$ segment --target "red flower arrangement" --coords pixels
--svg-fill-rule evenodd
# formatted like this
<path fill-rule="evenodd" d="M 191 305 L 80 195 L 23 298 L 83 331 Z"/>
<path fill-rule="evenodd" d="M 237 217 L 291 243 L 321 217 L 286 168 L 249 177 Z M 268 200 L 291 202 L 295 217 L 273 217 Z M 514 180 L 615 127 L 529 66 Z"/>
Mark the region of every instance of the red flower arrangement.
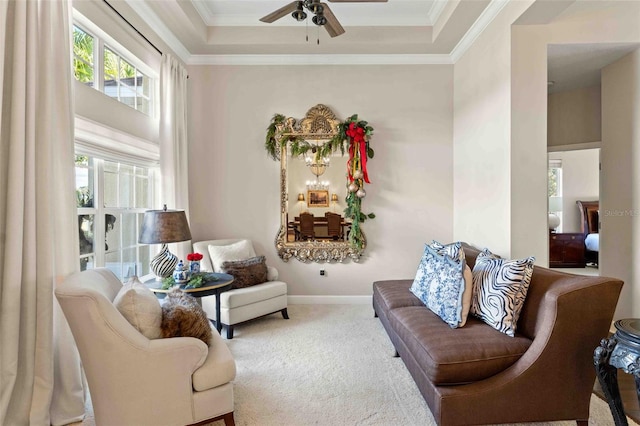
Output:
<path fill-rule="evenodd" d="M 187 260 L 190 261 L 200 261 L 202 258 L 203 260 L 203 255 L 199 253 L 189 253 L 187 256 Z"/>

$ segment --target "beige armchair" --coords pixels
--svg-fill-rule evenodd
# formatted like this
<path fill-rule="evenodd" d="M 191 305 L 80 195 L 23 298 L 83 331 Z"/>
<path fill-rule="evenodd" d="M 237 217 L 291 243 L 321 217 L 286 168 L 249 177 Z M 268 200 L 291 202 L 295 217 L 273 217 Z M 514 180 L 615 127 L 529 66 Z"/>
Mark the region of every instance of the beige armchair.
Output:
<path fill-rule="evenodd" d="M 72 274 L 54 291 L 68 321 L 79 350 L 91 395 L 97 425 L 182 425 L 224 419 L 226 426 L 234 424 L 233 412 L 234 406 L 232 381 L 236 372 L 235 362 L 224 340 L 214 331 L 210 347 L 197 338 L 181 337 L 149 340 L 136 330 L 112 303 L 123 285 L 111 271 L 102 268 Z"/>
<path fill-rule="evenodd" d="M 287 283 L 278 280 L 278 270 L 271 266 L 267 266 L 268 270 L 267 281 L 263 283 L 246 288 L 238 288 L 223 292 L 220 296 L 221 314 L 221 323 L 225 326 L 227 339 L 232 339 L 235 325 L 260 317 L 280 312 L 284 319 L 288 319 L 287 302 Z M 220 247 L 230 247 L 242 242 L 246 243 L 246 250 L 242 255 L 235 253 L 229 260 L 242 260 L 256 255 L 251 241 L 238 239 L 222 239 L 220 240 L 208 240 L 193 243 L 193 250 L 204 255 L 201 264 L 201 270 L 209 272 L 222 272 L 213 263 L 210 254 L 209 246 Z M 208 296 L 201 299 L 203 308 L 210 318 L 215 318 L 216 306 L 215 296 Z"/>

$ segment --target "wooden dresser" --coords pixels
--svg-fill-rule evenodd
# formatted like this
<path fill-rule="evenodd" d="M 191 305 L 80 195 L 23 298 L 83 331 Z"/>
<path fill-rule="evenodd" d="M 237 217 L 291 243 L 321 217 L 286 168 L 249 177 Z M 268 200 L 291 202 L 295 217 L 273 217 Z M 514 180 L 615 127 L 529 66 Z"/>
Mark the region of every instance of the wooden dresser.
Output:
<path fill-rule="evenodd" d="M 580 233 L 557 233 L 551 232 L 549 238 L 549 267 L 563 268 L 569 268 L 573 267 L 580 268 L 585 267 L 585 257 L 584 234 Z"/>

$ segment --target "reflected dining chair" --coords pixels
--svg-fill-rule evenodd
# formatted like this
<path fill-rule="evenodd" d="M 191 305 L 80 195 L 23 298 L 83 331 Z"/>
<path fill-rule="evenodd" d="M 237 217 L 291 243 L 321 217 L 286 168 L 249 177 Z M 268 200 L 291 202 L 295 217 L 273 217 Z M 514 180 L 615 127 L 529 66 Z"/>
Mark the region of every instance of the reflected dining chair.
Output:
<path fill-rule="evenodd" d="M 335 240 L 339 240 L 343 238 L 342 231 L 342 216 L 338 214 L 330 212 L 327 212 L 325 215 L 327 222 L 328 231 L 327 232 L 329 238 Z"/>
<path fill-rule="evenodd" d="M 300 238 L 304 240 L 313 239 L 315 238 L 314 221 L 314 215 L 311 213 L 304 212 L 300 214 Z"/>

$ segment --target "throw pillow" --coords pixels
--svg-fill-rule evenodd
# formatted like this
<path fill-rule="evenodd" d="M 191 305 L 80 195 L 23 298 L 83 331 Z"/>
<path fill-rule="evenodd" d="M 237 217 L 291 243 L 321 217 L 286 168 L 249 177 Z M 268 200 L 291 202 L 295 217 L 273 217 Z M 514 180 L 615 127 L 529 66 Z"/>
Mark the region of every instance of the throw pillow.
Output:
<path fill-rule="evenodd" d="M 161 328 L 162 312 L 160 304 L 157 298 L 151 290 L 134 276 L 120 289 L 113 302 L 114 305 L 133 327 L 146 337 L 150 339 L 156 339 L 161 337 Z"/>
<path fill-rule="evenodd" d="M 234 278 L 232 288 L 244 288 L 267 282 L 268 273 L 265 256 L 258 256 L 246 260 L 234 261 L 225 261 L 222 265 L 222 272 L 232 275 Z"/>
<path fill-rule="evenodd" d="M 171 337 L 194 337 L 202 340 L 205 344 L 209 345 L 212 337 L 211 326 L 206 314 L 196 299 L 178 288 L 175 288 L 166 294 L 165 300 L 162 306 L 162 321 L 161 325 L 162 337 L 166 338 Z"/>
<path fill-rule="evenodd" d="M 251 243 L 249 240 L 242 240 L 232 244 L 219 246 L 215 245 L 209 245 L 208 250 L 212 265 L 213 271 L 218 273 L 222 272 L 221 268 L 224 261 L 230 261 L 245 260 L 256 256 L 255 252 Z"/>
<path fill-rule="evenodd" d="M 440 254 L 429 245 L 425 245 L 424 252 L 413 283 L 410 290 L 431 310 L 447 323 L 450 327 L 455 328 L 463 326 L 466 321 L 466 314 L 463 321 L 463 297 L 465 290 L 465 283 L 464 274 L 466 263 L 452 258 L 445 254 Z"/>
<path fill-rule="evenodd" d="M 433 239 L 432 242 L 429 246 L 437 252 L 438 254 L 445 255 L 445 254 L 454 259 L 462 261 L 465 261 L 465 254 L 462 248 L 461 242 L 455 242 L 444 245 Z"/>
<path fill-rule="evenodd" d="M 535 258 L 531 257 L 515 260 L 503 259 L 496 256 L 486 249 L 478 255 L 472 272 L 473 278 L 473 294 L 470 312 L 501 332 L 513 337 L 517 327 L 517 322 L 526 297 L 533 272 Z"/>

